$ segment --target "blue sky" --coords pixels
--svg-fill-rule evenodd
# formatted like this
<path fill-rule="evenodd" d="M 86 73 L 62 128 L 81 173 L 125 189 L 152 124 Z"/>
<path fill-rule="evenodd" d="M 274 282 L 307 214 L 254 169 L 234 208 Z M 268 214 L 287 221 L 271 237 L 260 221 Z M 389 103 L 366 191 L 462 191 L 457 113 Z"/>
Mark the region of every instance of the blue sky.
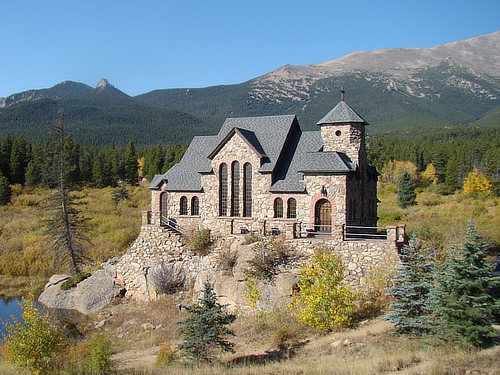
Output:
<path fill-rule="evenodd" d="M 191 1 L 187 0 L 141 1 L 124 0 L 46 1 L 25 0 L 21 1 L 3 1 L 0 5 L 0 97 L 27 89 L 48 87 L 64 80 L 74 80 L 93 85 L 102 77 L 108 78 L 115 86 L 132 95 L 159 88 L 196 87 L 245 81 L 283 65 L 316 63 L 337 58 L 352 51 L 396 47 L 426 47 L 500 30 L 500 0 L 411 0 L 276 1 L 272 0 L 232 1 Z"/>

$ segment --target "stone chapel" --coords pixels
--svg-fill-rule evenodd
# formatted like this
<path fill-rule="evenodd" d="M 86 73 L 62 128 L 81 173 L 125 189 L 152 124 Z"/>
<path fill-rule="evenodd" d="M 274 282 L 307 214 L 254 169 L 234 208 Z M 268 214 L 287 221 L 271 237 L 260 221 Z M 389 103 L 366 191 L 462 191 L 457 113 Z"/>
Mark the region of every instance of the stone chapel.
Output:
<path fill-rule="evenodd" d="M 182 159 L 163 175 L 156 175 L 151 182 L 151 209 L 148 213 L 147 224 L 162 226 L 181 231 L 190 228 L 209 228 L 213 233 L 226 234 L 243 234 L 253 232 L 264 234 L 283 234 L 290 238 L 319 235 L 337 237 L 342 236 L 348 226 L 375 227 L 377 220 L 377 170 L 368 164 L 365 143 L 367 121 L 345 102 L 343 91 L 341 101 L 317 122 L 315 131 L 303 131 L 295 115 L 230 118 L 226 119 L 217 135 L 194 137 Z"/>

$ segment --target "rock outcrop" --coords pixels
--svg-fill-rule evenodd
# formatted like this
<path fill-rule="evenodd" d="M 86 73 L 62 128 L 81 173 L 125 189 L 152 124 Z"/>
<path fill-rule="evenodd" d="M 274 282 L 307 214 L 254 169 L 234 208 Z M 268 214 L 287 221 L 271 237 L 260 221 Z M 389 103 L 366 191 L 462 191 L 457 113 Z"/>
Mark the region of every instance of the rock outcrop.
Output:
<path fill-rule="evenodd" d="M 48 308 L 70 310 L 76 310 L 83 314 L 87 314 L 96 312 L 108 305 L 114 298 L 120 294 L 121 289 L 115 282 L 116 271 L 115 270 L 115 260 L 110 260 L 88 278 L 82 281 L 75 287 L 68 290 L 63 290 L 60 285 L 70 277 L 67 275 L 55 275 L 50 278 L 38 300 L 37 301 Z"/>

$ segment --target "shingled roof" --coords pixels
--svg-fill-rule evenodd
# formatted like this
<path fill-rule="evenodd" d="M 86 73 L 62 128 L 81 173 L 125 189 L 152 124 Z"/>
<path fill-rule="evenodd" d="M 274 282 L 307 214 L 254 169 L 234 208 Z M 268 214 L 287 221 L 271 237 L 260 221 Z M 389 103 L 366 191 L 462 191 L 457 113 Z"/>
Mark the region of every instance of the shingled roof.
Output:
<path fill-rule="evenodd" d="M 213 173 L 211 160 L 230 138 L 238 133 L 261 158 L 260 173 L 273 173 L 271 192 L 305 192 L 305 187 L 302 175 L 310 173 L 337 173 L 344 174 L 355 170 L 355 166 L 346 155 L 339 152 L 323 152 L 323 141 L 320 131 L 314 131 L 302 132 L 295 115 L 285 115 L 281 116 L 272 116 L 227 118 L 216 136 L 200 136 L 194 137 L 180 162 L 175 165 L 164 174 L 155 176 L 150 185 L 151 190 L 160 188 L 162 183 L 167 182 L 167 191 L 202 191 L 201 180 L 201 174 Z M 326 123 L 351 122 L 367 123 L 343 101 L 342 101 L 317 124 Z"/>
<path fill-rule="evenodd" d="M 343 100 L 341 100 L 334 108 L 325 115 L 322 119 L 317 122 L 317 125 L 329 124 L 342 123 L 356 123 L 369 124 L 362 117 Z"/>

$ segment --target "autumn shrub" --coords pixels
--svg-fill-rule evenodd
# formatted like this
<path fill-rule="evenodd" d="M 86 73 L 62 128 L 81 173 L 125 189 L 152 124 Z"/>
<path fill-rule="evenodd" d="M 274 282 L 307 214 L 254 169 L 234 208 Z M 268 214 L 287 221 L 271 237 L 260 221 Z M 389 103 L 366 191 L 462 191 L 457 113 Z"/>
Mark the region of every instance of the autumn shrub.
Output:
<path fill-rule="evenodd" d="M 394 160 L 386 163 L 382 169 L 381 180 L 383 182 L 397 184 L 405 172 L 410 175 L 413 182 L 416 182 L 418 178 L 417 169 L 416 165 L 410 161 L 404 161 Z"/>
<path fill-rule="evenodd" d="M 418 195 L 417 200 L 418 204 L 420 204 L 428 207 L 440 205 L 443 201 L 442 197 L 438 194 L 431 192 L 426 192 L 424 191 L 419 194 Z"/>
<path fill-rule="evenodd" d="M 493 189 L 493 185 L 490 179 L 484 174 L 477 170 L 472 170 L 467 176 L 464 181 L 463 185 L 463 189 L 464 193 L 468 194 L 481 193 L 490 193 Z"/>
<path fill-rule="evenodd" d="M 247 263 L 248 265 L 244 272 L 247 277 L 259 280 L 272 281 L 277 273 L 279 272 L 280 267 L 292 264 L 299 260 L 300 258 L 296 251 L 280 238 L 272 237 L 263 237 L 255 247 L 253 256 Z"/>
<path fill-rule="evenodd" d="M 31 302 L 24 302 L 23 307 L 23 322 L 17 322 L 12 324 L 7 327 L 7 336 L 4 346 L 6 361 L 17 367 L 24 369 L 36 375 L 51 374 L 59 366 L 61 361 L 60 354 L 66 346 L 66 342 L 63 334 L 59 328 L 52 324 L 48 317 L 38 312 Z"/>
<path fill-rule="evenodd" d="M 292 297 L 291 308 L 295 311 L 300 321 L 312 327 L 321 331 L 327 331 L 343 327 L 350 326 L 354 311 L 355 294 L 344 282 L 344 267 L 340 258 L 332 252 L 320 250 L 313 257 L 310 263 L 304 266 L 300 271 L 298 285 L 299 292 Z"/>
<path fill-rule="evenodd" d="M 176 346 L 170 343 L 161 343 L 160 346 L 159 351 L 156 358 L 156 364 L 155 362 L 156 367 L 164 367 L 171 366 L 178 358 L 178 350 Z"/>
<path fill-rule="evenodd" d="M 261 290 L 258 288 L 257 281 L 255 278 L 250 277 L 245 280 L 245 299 L 247 303 L 252 309 L 256 309 L 257 305 L 260 300 L 262 296 Z"/>
<path fill-rule="evenodd" d="M 189 236 L 187 240 L 187 244 L 191 251 L 198 255 L 204 255 L 208 254 L 210 247 L 212 243 L 210 235 L 210 230 L 201 228 L 195 231 Z"/>

